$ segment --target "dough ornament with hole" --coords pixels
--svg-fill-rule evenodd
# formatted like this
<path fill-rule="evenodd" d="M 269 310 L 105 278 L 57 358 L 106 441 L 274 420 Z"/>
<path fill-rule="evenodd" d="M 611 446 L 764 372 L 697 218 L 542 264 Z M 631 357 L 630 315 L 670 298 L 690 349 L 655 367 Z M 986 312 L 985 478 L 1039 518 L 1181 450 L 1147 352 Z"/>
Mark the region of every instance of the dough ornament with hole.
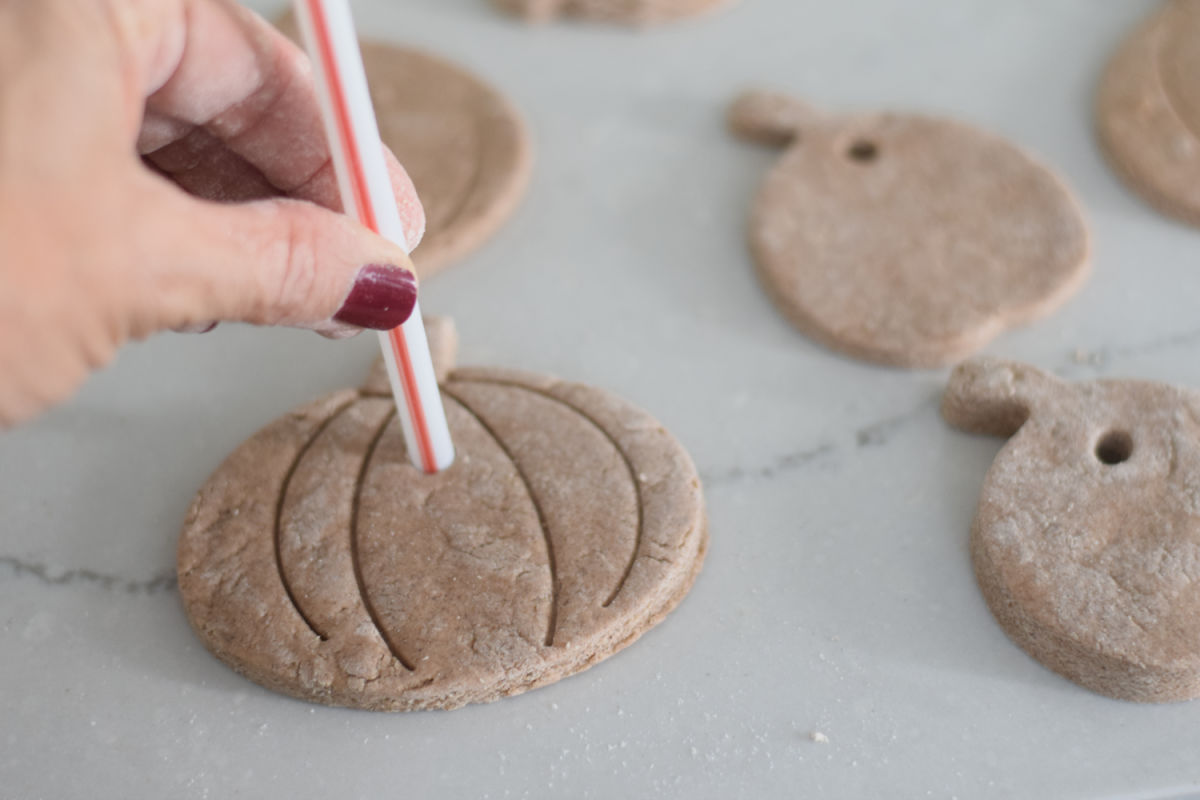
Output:
<path fill-rule="evenodd" d="M 669 22 L 703 13 L 729 0 L 492 0 L 494 5 L 530 22 L 545 22 L 559 16 L 567 16 L 598 21 L 640 26 Z"/>
<path fill-rule="evenodd" d="M 1200 393 L 1163 384 L 1126 380 L 1100 380 L 1072 385 L 1026 365 L 983 358 L 962 364 L 952 372 L 942 411 L 949 424 L 968 431 L 1010 437 L 986 476 L 972 532 L 971 550 L 977 581 L 995 618 L 1014 641 L 1044 665 L 1087 688 L 1115 698 L 1146 702 L 1185 700 L 1200 695 Z"/>
<path fill-rule="evenodd" d="M 517 206 L 527 186 L 532 162 L 529 134 L 518 112 L 498 91 L 460 67 L 429 53 L 388 43 L 363 40 L 360 47 L 382 138 L 410 175 L 426 214 L 426 232 L 412 256 L 420 277 L 426 278 L 477 249 L 500 228 Z M 275 25 L 293 40 L 298 40 L 298 29 L 292 12 L 286 13 Z"/>
<path fill-rule="evenodd" d="M 740 136 L 787 149 L 761 188 L 751 214 L 750 241 L 760 277 L 779 308 L 798 329 L 835 350 L 870 361 L 909 368 L 948 365 L 976 351 L 1005 329 L 1049 313 L 1067 299 L 1087 277 L 1089 238 L 1079 206 L 1051 172 L 1004 140 L 961 123 L 911 114 L 886 113 L 826 115 L 786 96 L 753 92 L 739 98 L 730 111 L 730 126 Z"/>
<path fill-rule="evenodd" d="M 449 369 L 453 337 L 445 322 L 432 323 L 429 331 L 458 458 L 451 468 L 435 476 L 422 475 L 409 463 L 383 366 L 378 366 L 362 389 L 334 392 L 271 423 L 239 447 L 201 488 L 188 513 L 178 547 L 179 588 L 188 617 L 205 646 L 234 669 L 268 688 L 313 702 L 379 710 L 451 708 L 522 692 L 583 670 L 633 642 L 680 603 L 698 573 L 708 543 L 700 482 L 690 458 L 674 438 L 647 414 L 601 390 L 531 374 L 497 369 Z"/>
<path fill-rule="evenodd" d="M 1105 71 L 1097 103 L 1097 123 L 1101 145 L 1117 172 L 1149 202 L 1163 212 L 1195 225 L 1200 225 L 1200 39 L 1200 0 L 1174 0 L 1165 4 L 1122 45 Z"/>

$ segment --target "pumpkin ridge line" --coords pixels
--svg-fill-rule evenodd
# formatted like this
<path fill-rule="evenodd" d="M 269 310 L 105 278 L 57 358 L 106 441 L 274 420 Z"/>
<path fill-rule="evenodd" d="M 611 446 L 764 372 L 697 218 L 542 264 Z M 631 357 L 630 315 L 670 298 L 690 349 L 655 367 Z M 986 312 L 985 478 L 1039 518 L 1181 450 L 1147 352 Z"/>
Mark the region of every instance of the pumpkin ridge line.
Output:
<path fill-rule="evenodd" d="M 380 619 L 367 591 L 362 569 L 358 545 L 358 523 L 362 491 L 368 469 L 379 444 L 390 424 L 397 415 L 396 407 L 392 407 L 373 436 L 366 450 L 354 487 L 349 534 L 350 553 L 354 575 L 359 593 L 368 616 L 393 657 L 410 673 L 416 670 L 404 656 L 380 623 Z"/>
<path fill-rule="evenodd" d="M 448 214 L 442 226 L 443 231 L 450 230 L 464 214 L 477 187 L 480 183 L 483 172 L 482 156 L 478 151 L 475 161 L 470 179 L 458 198 L 452 213 Z M 483 135 L 483 122 L 478 114 L 472 114 L 473 130 L 479 138 L 477 142 L 485 142 L 487 137 Z M 481 151 L 481 147 L 476 150 Z"/>
<path fill-rule="evenodd" d="M 457 402 L 467 413 L 473 417 L 496 443 L 509 460 L 526 491 L 534 508 L 546 546 L 551 582 L 551 595 L 550 612 L 544 644 L 548 647 L 552 646 L 557 625 L 558 605 L 560 590 L 560 582 L 556 565 L 554 550 L 549 527 L 540 503 L 528 477 L 521 468 L 510 449 L 486 420 L 456 393 L 443 384 L 442 391 Z"/>
<path fill-rule="evenodd" d="M 1153 47 L 1154 76 L 1157 87 L 1169 111 L 1180 122 L 1182 127 L 1191 135 L 1194 140 L 1200 140 L 1200 131 L 1195 130 L 1189 118 L 1181 113 L 1172 91 L 1168 87 L 1163 61 L 1166 47 L 1166 35 L 1160 26 L 1155 30 L 1156 40 Z"/>
<path fill-rule="evenodd" d="M 275 509 L 273 531 L 273 548 L 277 572 L 288 599 L 300 617 L 311 631 L 322 641 L 328 641 L 328 636 L 319 629 L 298 602 L 283 566 L 282 549 L 282 520 L 284 507 L 291 482 L 301 462 L 315 443 L 340 415 L 361 398 L 357 394 L 339 406 L 325 419 L 321 422 L 299 450 L 286 471 L 280 490 Z"/>
<path fill-rule="evenodd" d="M 524 390 L 557 403 L 573 411 L 592 425 L 612 444 L 627 468 L 634 493 L 636 513 L 637 518 L 634 545 L 629 559 L 618 582 L 601 607 L 606 608 L 610 607 L 625 586 L 637 560 L 644 540 L 644 516 L 642 490 L 632 460 L 621 446 L 614 435 L 589 413 L 548 391 L 529 386 L 518 382 L 499 379 L 489 379 L 455 378 L 456 382 L 499 385 Z"/>

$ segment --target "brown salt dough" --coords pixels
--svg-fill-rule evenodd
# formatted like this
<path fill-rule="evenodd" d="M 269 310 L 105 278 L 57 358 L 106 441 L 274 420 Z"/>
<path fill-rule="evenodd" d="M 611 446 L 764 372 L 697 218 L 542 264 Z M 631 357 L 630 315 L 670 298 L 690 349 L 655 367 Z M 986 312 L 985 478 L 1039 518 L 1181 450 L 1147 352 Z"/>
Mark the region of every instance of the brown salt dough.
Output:
<path fill-rule="evenodd" d="M 942 411 L 951 425 L 970 431 L 1010 437 L 985 478 L 973 529 L 971 551 L 978 583 L 994 616 L 1013 640 L 1044 665 L 1087 688 L 1112 697 L 1143 702 L 1184 700 L 1200 695 L 1200 393 L 1163 384 L 1109 379 L 1071 385 L 1029 366 L 981 358 L 961 365 L 952 372 Z"/>
<path fill-rule="evenodd" d="M 952 363 L 980 348 L 1006 328 L 1042 316 L 1057 307 L 1081 285 L 1087 274 L 1089 246 L 1085 223 L 1074 199 L 1050 171 L 1002 139 L 954 121 L 900 113 L 824 115 L 784 95 L 754 92 L 737 99 L 730 112 L 730 126 L 740 136 L 788 149 L 766 180 L 751 211 L 750 240 L 761 280 L 780 309 L 801 331 L 832 348 L 869 361 L 908 367 L 930 367 Z"/>
<path fill-rule="evenodd" d="M 709 11 L 728 0 L 492 0 L 493 4 L 508 12 L 522 17 L 529 22 L 544 22 L 561 15 L 593 20 L 639 26 L 669 22 Z"/>
<path fill-rule="evenodd" d="M 361 41 L 364 63 L 383 141 L 391 148 L 412 179 L 425 211 L 427 226 L 424 238 L 412 257 L 423 279 L 480 247 L 514 211 L 527 186 L 532 162 L 528 133 L 519 112 L 493 88 L 461 68 L 431 54 L 386 43 Z M 291 11 L 276 22 L 276 26 L 295 41 L 300 37 Z"/>
<path fill-rule="evenodd" d="M 1115 170 L 1150 203 L 1165 213 L 1200 226 L 1200 42 L 1200 0 L 1173 0 L 1165 4 L 1122 45 L 1106 69 L 1099 94 L 1096 114 L 1100 142 Z"/>
<path fill-rule="evenodd" d="M 522 692 L 581 671 L 633 642 L 680 603 L 698 573 L 708 543 L 700 481 L 689 457 L 675 439 L 647 414 L 600 390 L 536 375 L 497 369 L 457 369 L 448 372 L 442 390 L 458 457 L 452 467 L 437 476 L 422 476 L 409 462 L 385 379 L 378 367 L 364 390 L 342 390 L 302 407 L 269 425 L 238 448 L 201 488 L 186 518 L 178 549 L 179 586 L 188 617 L 207 648 L 234 669 L 268 688 L 314 702 L 377 710 L 448 709 Z M 437 330 L 430 330 L 433 352 L 447 352 Z"/>

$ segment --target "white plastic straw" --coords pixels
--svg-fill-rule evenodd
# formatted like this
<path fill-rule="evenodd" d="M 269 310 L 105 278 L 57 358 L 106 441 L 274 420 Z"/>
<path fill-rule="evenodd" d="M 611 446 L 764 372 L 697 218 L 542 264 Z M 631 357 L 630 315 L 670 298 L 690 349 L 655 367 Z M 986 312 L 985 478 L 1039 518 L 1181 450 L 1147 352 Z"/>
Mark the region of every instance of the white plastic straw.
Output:
<path fill-rule="evenodd" d="M 304 40 L 314 66 L 325 125 L 345 211 L 363 224 L 408 250 L 385 159 L 348 0 L 293 0 Z M 418 303 L 411 316 L 400 328 L 378 334 L 412 463 L 429 473 L 438 472 L 453 463 L 454 452 Z"/>

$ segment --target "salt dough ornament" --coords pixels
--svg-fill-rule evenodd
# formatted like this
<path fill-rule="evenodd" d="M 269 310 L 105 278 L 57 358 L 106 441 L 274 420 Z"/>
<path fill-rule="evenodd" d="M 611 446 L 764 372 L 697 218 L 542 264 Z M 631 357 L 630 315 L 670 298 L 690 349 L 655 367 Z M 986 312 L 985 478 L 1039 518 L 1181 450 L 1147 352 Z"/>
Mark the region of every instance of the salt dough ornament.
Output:
<path fill-rule="evenodd" d="M 681 602 L 701 567 L 708 536 L 700 483 L 691 460 L 675 439 L 647 414 L 600 390 L 527 373 L 496 369 L 447 369 L 452 346 L 444 323 L 429 329 L 458 458 L 438 476 L 423 476 L 409 462 L 386 376 L 379 365 L 362 389 L 335 392 L 276 420 L 240 446 L 201 488 L 187 516 L 178 547 L 179 587 L 189 619 L 207 648 L 238 672 L 273 690 L 318 703 L 379 710 L 448 709 L 522 692 L 580 671 L 630 644 Z"/>
<path fill-rule="evenodd" d="M 799 330 L 834 349 L 865 360 L 907 367 L 931 367 L 952 363 L 977 350 L 1007 328 L 1047 314 L 1067 299 L 1082 283 L 1087 275 L 1089 244 L 1083 216 L 1070 194 L 1052 173 L 1000 138 L 954 121 L 900 113 L 824 115 L 789 97 L 770 93 L 746 93 L 730 110 L 731 129 L 745 138 L 788 148 L 763 185 L 751 213 L 750 242 L 761 280 L 780 309 Z"/>
<path fill-rule="evenodd" d="M 427 226 L 423 240 L 412 256 L 423 279 L 478 248 L 499 229 L 515 209 L 528 184 L 532 160 L 527 128 L 515 108 L 497 91 L 458 66 L 427 53 L 382 42 L 361 41 L 361 49 L 381 135 L 411 177 L 425 211 Z M 279 29 L 296 41 L 300 35 L 291 11 L 275 23 Z"/>
<path fill-rule="evenodd" d="M 1196 0 L 1173 0 L 1165 4 L 1122 45 L 1107 68 L 1100 89 L 1096 113 L 1100 142 L 1114 168 L 1134 189 L 1159 210 L 1195 225 L 1200 225 L 1200 80 L 1200 2 Z"/>
<path fill-rule="evenodd" d="M 1010 437 L 987 474 L 972 531 L 971 552 L 978 583 L 994 616 L 1013 640 L 1044 665 L 1087 688 L 1115 698 L 1147 702 L 1184 700 L 1200 695 L 1200 393 L 1163 384 L 1109 379 L 1072 385 L 1029 366 L 981 358 L 961 365 L 952 372 L 942 411 L 950 424 L 968 431 Z"/>
<path fill-rule="evenodd" d="M 598 21 L 618 23 L 639 26 L 668 22 L 704 13 L 728 0 L 492 0 L 495 6 L 532 22 L 544 22 L 559 16 L 568 16 Z"/>

